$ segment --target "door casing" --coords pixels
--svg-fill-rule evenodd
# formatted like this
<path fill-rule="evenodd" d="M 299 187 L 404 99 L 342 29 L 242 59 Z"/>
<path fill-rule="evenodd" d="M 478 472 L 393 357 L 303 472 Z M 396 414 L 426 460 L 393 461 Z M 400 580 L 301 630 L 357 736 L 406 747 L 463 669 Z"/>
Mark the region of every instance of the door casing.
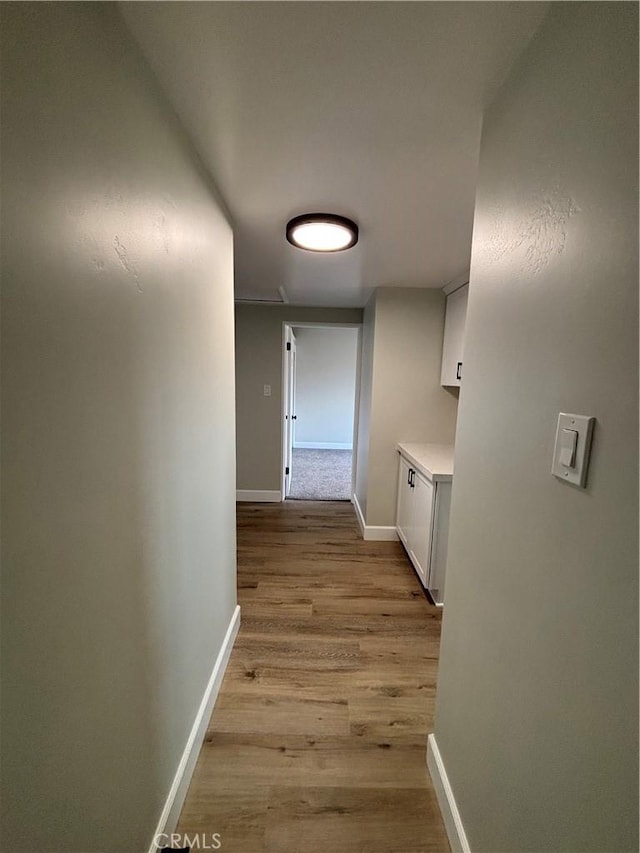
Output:
<path fill-rule="evenodd" d="M 282 328 L 282 342 L 281 346 L 282 360 L 281 462 L 281 501 L 285 500 L 288 489 L 285 472 L 288 458 L 288 442 L 291 437 L 291 448 L 293 443 L 293 435 L 288 431 L 286 418 L 288 401 L 289 363 L 286 346 L 295 327 L 316 328 L 354 328 L 358 330 L 358 338 L 356 354 L 356 384 L 354 404 L 354 417 L 352 463 L 352 483 L 351 487 L 352 499 L 355 492 L 357 461 L 357 447 L 361 373 L 362 339 L 362 324 L 356 323 L 323 323 L 283 321 Z"/>

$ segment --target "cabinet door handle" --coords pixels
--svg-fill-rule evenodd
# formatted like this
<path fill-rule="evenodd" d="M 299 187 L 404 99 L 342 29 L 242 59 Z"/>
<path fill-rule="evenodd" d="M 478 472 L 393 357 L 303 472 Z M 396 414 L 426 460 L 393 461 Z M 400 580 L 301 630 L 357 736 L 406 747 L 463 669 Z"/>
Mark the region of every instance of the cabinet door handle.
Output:
<path fill-rule="evenodd" d="M 407 484 L 410 486 L 411 486 L 411 475 L 412 469 L 410 468 L 408 468 Z"/>
<path fill-rule="evenodd" d="M 456 379 L 461 381 L 461 376 L 462 362 L 458 362 L 457 365 Z"/>
<path fill-rule="evenodd" d="M 415 470 L 411 468 L 410 473 L 410 484 L 411 488 L 414 488 L 415 484 Z"/>

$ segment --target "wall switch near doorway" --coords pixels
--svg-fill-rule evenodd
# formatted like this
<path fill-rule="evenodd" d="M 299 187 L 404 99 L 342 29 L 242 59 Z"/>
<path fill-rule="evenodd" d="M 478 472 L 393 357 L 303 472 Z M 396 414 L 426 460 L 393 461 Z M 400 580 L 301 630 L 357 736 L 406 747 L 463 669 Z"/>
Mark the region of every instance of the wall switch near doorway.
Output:
<path fill-rule="evenodd" d="M 266 383 L 263 387 L 263 394 L 266 398 L 267 397 L 271 396 L 271 385 L 267 384 Z"/>
<path fill-rule="evenodd" d="M 564 481 L 585 489 L 593 429 L 595 418 L 581 415 L 560 413 L 558 417 L 552 472 L 555 476 Z"/>

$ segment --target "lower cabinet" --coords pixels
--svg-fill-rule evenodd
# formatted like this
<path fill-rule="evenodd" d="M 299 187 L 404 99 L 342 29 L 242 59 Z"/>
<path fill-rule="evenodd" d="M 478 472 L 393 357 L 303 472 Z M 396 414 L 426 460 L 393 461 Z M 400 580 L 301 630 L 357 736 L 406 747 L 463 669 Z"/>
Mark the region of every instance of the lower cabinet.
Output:
<path fill-rule="evenodd" d="M 404 456 L 400 455 L 396 525 L 397 533 L 407 552 L 423 585 L 428 589 L 435 603 L 443 604 L 444 594 L 451 482 L 434 482 L 413 466 Z"/>

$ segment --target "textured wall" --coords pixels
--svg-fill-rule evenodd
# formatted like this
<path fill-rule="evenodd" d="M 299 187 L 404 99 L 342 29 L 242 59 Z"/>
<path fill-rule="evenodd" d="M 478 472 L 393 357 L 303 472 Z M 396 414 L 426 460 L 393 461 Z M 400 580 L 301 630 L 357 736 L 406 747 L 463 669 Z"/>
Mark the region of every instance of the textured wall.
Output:
<path fill-rule="evenodd" d="M 638 847 L 638 196 L 637 4 L 622 3 L 558 3 L 485 118 L 473 246 L 463 385 L 457 433 L 442 648 L 437 698 L 436 737 L 473 851 L 636 851 Z M 557 480 L 550 472 L 557 416 L 562 411 L 593 415 L 597 418 L 587 490 L 582 491 Z"/>
<path fill-rule="evenodd" d="M 231 231 L 205 178 L 111 4 L 2 3 L 2 677 L 2 782 L 3 850 L 138 853 L 148 847 L 235 605 L 233 283 Z"/>
<path fill-rule="evenodd" d="M 361 351 L 360 386 L 358 400 L 357 439 L 356 457 L 355 490 L 358 503 L 365 518 L 367 505 L 369 450 L 371 419 L 371 402 L 375 329 L 375 293 L 368 302 L 363 311 L 363 321 Z"/>
<path fill-rule="evenodd" d="M 439 290 L 411 288 L 379 288 L 375 295 L 375 320 L 374 324 L 366 499 L 365 520 L 368 525 L 395 526 L 398 466 L 397 442 L 410 441 L 452 444 L 454 440 L 458 398 L 440 386 L 441 360 L 446 296 Z"/>

